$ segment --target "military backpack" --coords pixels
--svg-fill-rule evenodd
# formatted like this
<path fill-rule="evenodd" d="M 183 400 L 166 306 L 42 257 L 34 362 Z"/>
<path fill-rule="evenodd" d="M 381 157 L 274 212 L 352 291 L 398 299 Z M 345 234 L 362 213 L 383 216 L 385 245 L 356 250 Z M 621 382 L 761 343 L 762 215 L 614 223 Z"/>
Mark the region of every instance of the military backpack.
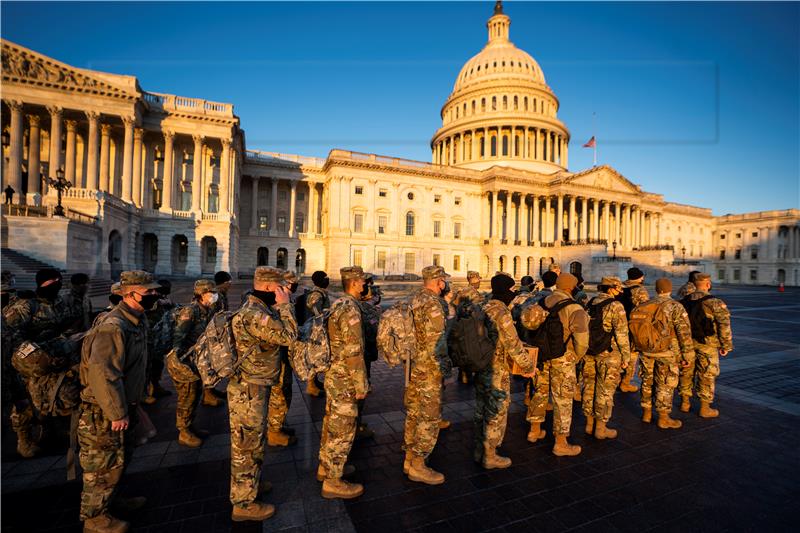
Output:
<path fill-rule="evenodd" d="M 538 348 L 538 363 L 562 357 L 566 352 L 566 342 L 563 325 L 559 316 L 559 312 L 569 305 L 579 305 L 574 300 L 568 299 L 560 301 L 550 308 L 546 307 L 543 299 L 537 302 L 548 314 L 541 326 L 534 331 L 526 330 L 525 338 L 520 338 L 524 343 Z"/>
<path fill-rule="evenodd" d="M 447 338 L 449 354 L 454 366 L 459 367 L 462 371 L 471 372 L 481 372 L 490 366 L 494 355 L 496 344 L 490 337 L 486 314 L 482 307 L 469 301 L 464 301 L 457 307 L 455 320 Z"/>
<path fill-rule="evenodd" d="M 298 331 L 298 338 L 289 349 L 290 364 L 300 379 L 304 381 L 314 377 L 317 373 L 326 371 L 330 367 L 331 359 L 331 352 L 328 325 L 331 309 L 327 309 L 320 315 L 316 315 L 306 320 Z"/>
<path fill-rule="evenodd" d="M 629 329 L 634 348 L 642 353 L 662 353 L 670 350 L 672 335 L 669 318 L 665 313 L 664 304 L 650 300 L 639 305 L 632 310 L 629 319 Z"/>
<path fill-rule="evenodd" d="M 42 343 L 23 341 L 12 354 L 12 364 L 22 377 L 34 408 L 40 414 L 46 416 L 66 416 L 80 403 L 80 392 L 81 388 L 78 369 L 78 356 L 85 333 L 80 333 L 68 338 L 62 336 Z"/>
<path fill-rule="evenodd" d="M 404 363 L 409 363 L 414 357 L 416 353 L 416 337 L 414 325 L 413 313 L 410 304 L 407 300 L 399 300 L 386 310 L 381 316 L 377 331 L 377 347 L 378 353 L 391 368 Z"/>
<path fill-rule="evenodd" d="M 713 337 L 716 333 L 715 324 L 714 320 L 705 313 L 703 302 L 714 297 L 710 294 L 697 299 L 691 299 L 688 295 L 679 301 L 686 310 L 689 317 L 691 328 L 691 333 L 693 340 L 702 344 L 707 337 Z"/>
<path fill-rule="evenodd" d="M 606 307 L 616 301 L 612 297 L 603 301 L 598 304 L 594 304 L 594 298 L 589 304 L 588 309 L 588 313 L 590 317 L 589 328 L 589 345 L 587 350 L 587 354 L 592 355 L 600 355 L 612 351 L 612 342 L 613 336 L 612 331 L 605 331 L 603 324 L 603 314 Z"/>
<path fill-rule="evenodd" d="M 304 293 L 297 297 L 294 304 L 295 318 L 298 324 L 304 324 L 307 318 L 307 308 L 306 308 L 309 291 L 305 290 Z"/>
<path fill-rule="evenodd" d="M 175 306 L 174 308 L 164 313 L 159 321 L 153 328 L 152 335 L 153 339 L 152 343 L 154 354 L 167 354 L 172 348 L 176 322 L 177 317 L 184 306 Z"/>
<path fill-rule="evenodd" d="M 222 311 L 215 314 L 211 319 L 193 347 L 188 351 L 186 356 L 193 364 L 205 388 L 213 387 L 223 379 L 232 376 L 248 354 L 240 356 L 238 352 L 232 326 L 232 321 L 236 313 L 228 311 Z M 254 349 L 259 345 L 255 344 L 252 349 Z"/>

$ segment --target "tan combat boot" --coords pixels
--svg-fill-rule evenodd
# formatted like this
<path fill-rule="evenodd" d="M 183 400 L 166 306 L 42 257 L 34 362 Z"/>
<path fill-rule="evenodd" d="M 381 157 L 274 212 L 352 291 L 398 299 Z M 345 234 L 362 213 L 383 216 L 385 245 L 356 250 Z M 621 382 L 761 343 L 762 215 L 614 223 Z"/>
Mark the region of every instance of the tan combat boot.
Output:
<path fill-rule="evenodd" d="M 496 449 L 488 445 L 484 445 L 484 454 L 482 464 L 483 468 L 488 469 L 504 469 L 511 466 L 512 462 L 510 458 L 498 455 Z"/>
<path fill-rule="evenodd" d="M 441 419 L 439 422 L 439 428 L 440 430 L 449 428 L 451 424 L 449 420 Z"/>
<path fill-rule="evenodd" d="M 643 407 L 643 410 L 642 421 L 646 423 L 651 423 L 652 419 L 652 407 Z"/>
<path fill-rule="evenodd" d="M 364 490 L 363 485 L 356 483 L 350 483 L 340 479 L 325 479 L 323 482 L 321 494 L 323 498 L 330 499 L 340 498 L 343 499 L 350 499 L 355 498 L 363 494 Z"/>
<path fill-rule="evenodd" d="M 536 422 L 532 422 L 527 438 L 528 442 L 534 443 L 539 440 L 544 439 L 546 435 L 546 431 L 541 428 L 541 423 Z"/>
<path fill-rule="evenodd" d="M 699 416 L 703 418 L 715 418 L 719 416 L 719 412 L 717 409 L 711 408 L 710 403 L 711 402 L 701 401 L 701 407 L 699 412 Z"/>
<path fill-rule="evenodd" d="M 405 454 L 403 465 L 403 473 L 407 475 L 409 471 L 413 457 L 413 453 L 410 451 L 406 451 Z"/>
<path fill-rule="evenodd" d="M 124 533 L 130 530 L 130 524 L 127 522 L 116 518 L 107 513 L 104 513 L 95 517 L 85 520 L 83 529 L 84 533 Z"/>
<path fill-rule="evenodd" d="M 618 434 L 617 430 L 615 429 L 608 428 L 605 422 L 601 420 L 597 420 L 594 435 L 599 440 L 616 438 Z"/>
<path fill-rule="evenodd" d="M 306 393 L 310 396 L 316 397 L 320 397 L 323 391 L 317 386 L 314 375 L 308 379 L 307 384 Z"/>
<path fill-rule="evenodd" d="M 288 446 L 297 442 L 297 437 L 287 435 L 280 431 L 276 431 L 268 430 L 267 441 L 269 446 L 279 446 L 283 447 Z"/>
<path fill-rule="evenodd" d="M 573 401 L 576 402 L 581 402 L 582 400 L 582 394 L 580 389 L 578 388 L 573 394 Z"/>
<path fill-rule="evenodd" d="M 320 464 L 317 471 L 316 475 L 317 481 L 322 482 L 326 479 L 327 473 L 325 469 L 322 464 Z M 348 476 L 352 475 L 355 471 L 355 467 L 350 464 L 346 464 L 343 468 L 343 476 Z"/>
<path fill-rule="evenodd" d="M 690 397 L 688 396 L 681 396 L 682 399 L 680 407 L 680 411 L 684 413 L 686 413 L 690 412 L 691 406 L 690 401 Z"/>
<path fill-rule="evenodd" d="M 624 378 L 621 382 L 619 387 L 622 392 L 636 392 L 640 389 L 637 386 L 631 383 L 632 378 L 632 374 L 626 374 Z"/>
<path fill-rule="evenodd" d="M 272 517 L 275 513 L 275 507 L 272 505 L 257 501 L 241 505 L 234 505 L 231 517 L 232 521 L 238 522 L 247 521 L 262 521 Z"/>
<path fill-rule="evenodd" d="M 567 435 L 565 434 L 561 435 L 557 434 L 555 436 L 555 443 L 553 449 L 553 454 L 557 456 L 575 456 L 581 453 L 581 447 L 578 445 L 571 445 L 567 440 Z"/>
<path fill-rule="evenodd" d="M 38 454 L 41 450 L 39 446 L 34 442 L 30 435 L 30 430 L 26 428 L 25 430 L 19 431 L 17 433 L 17 453 L 24 458 L 31 458 Z"/>
<path fill-rule="evenodd" d="M 202 405 L 206 406 L 215 407 L 221 406 L 224 402 L 216 395 L 209 389 L 203 389 L 202 401 Z"/>
<path fill-rule="evenodd" d="M 595 419 L 592 417 L 587 416 L 586 419 L 585 433 L 589 435 L 593 434 L 594 430 Z M 598 420 L 598 424 L 600 423 Z"/>
<path fill-rule="evenodd" d="M 417 456 L 413 457 L 408 473 L 408 476 L 411 481 L 421 482 L 430 485 L 438 485 L 444 483 L 445 479 L 444 475 L 432 469 L 426 465 L 423 457 Z"/>
<path fill-rule="evenodd" d="M 682 427 L 682 422 L 671 418 L 669 411 L 658 411 L 658 419 L 657 426 L 661 429 L 676 429 Z"/>
<path fill-rule="evenodd" d="M 181 445 L 186 446 L 192 448 L 196 448 L 202 446 L 202 439 L 201 439 L 189 429 L 185 429 L 179 430 L 178 443 Z"/>

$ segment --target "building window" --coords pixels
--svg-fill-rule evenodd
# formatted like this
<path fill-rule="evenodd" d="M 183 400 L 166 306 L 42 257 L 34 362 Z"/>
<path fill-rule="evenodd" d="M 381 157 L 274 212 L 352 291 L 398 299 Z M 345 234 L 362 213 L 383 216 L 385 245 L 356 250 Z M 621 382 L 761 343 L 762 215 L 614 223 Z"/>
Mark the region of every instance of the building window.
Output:
<path fill-rule="evenodd" d="M 750 281 L 757 281 L 758 277 L 758 271 L 755 269 L 751 269 L 750 272 Z"/>
<path fill-rule="evenodd" d="M 269 229 L 268 224 L 268 216 L 264 215 L 259 215 L 258 220 L 259 220 L 258 229 L 261 230 L 265 230 L 265 231 Z"/>
<path fill-rule="evenodd" d="M 387 190 L 385 189 L 379 189 L 379 197 L 384 198 L 388 197 L 387 196 Z"/>
<path fill-rule="evenodd" d="M 355 186 L 355 194 L 358 195 L 363 195 L 363 186 Z"/>
<path fill-rule="evenodd" d="M 736 235 L 735 235 L 737 239 L 741 238 L 741 233 L 736 233 Z"/>
<path fill-rule="evenodd" d="M 752 232 L 751 236 L 755 238 L 756 237 L 758 237 L 758 232 Z"/>
<path fill-rule="evenodd" d="M 721 239 L 719 240 L 724 240 L 726 239 L 726 235 L 725 234 L 721 234 L 719 238 Z"/>
<path fill-rule="evenodd" d="M 456 239 L 460 239 L 461 237 L 461 222 L 456 222 L 454 223 L 453 232 L 453 238 Z"/>
<path fill-rule="evenodd" d="M 297 201 L 302 202 L 306 201 L 305 200 L 305 196 L 304 192 L 302 192 L 298 191 L 296 194 Z"/>
<path fill-rule="evenodd" d="M 281 190 L 280 192 L 279 190 L 278 198 L 280 201 L 284 201 L 284 202 L 288 200 L 288 195 L 286 191 L 285 190 Z"/>
<path fill-rule="evenodd" d="M 208 200 L 208 211 L 211 213 L 218 213 L 219 198 L 218 193 L 212 190 L 209 195 Z"/>
<path fill-rule="evenodd" d="M 433 265 L 436 266 L 441 266 L 441 258 L 440 254 L 433 254 Z"/>
<path fill-rule="evenodd" d="M 181 196 L 181 211 L 190 211 L 191 209 L 192 195 L 191 191 L 182 191 Z"/>
<path fill-rule="evenodd" d="M 408 200 L 414 200 L 414 194 L 413 192 L 409 192 L 407 195 Z"/>
<path fill-rule="evenodd" d="M 381 234 L 385 234 L 386 232 L 387 220 L 387 216 L 382 215 L 378 217 L 378 233 Z"/>
<path fill-rule="evenodd" d="M 295 223 L 295 232 L 298 233 L 304 233 L 305 231 L 305 225 L 304 214 L 299 212 L 296 216 Z"/>
<path fill-rule="evenodd" d="M 434 195 L 434 203 L 440 203 L 441 201 L 441 195 Z"/>
<path fill-rule="evenodd" d="M 725 260 L 726 251 L 725 250 L 721 250 L 719 255 L 719 259 L 721 260 Z"/>
<path fill-rule="evenodd" d="M 491 146 L 490 151 L 491 149 L 490 155 L 494 158 L 497 154 L 497 137 L 492 135 L 491 140 Z"/>
<path fill-rule="evenodd" d="M 205 247 L 206 253 L 205 261 L 208 263 L 215 263 L 217 256 L 217 244 L 215 239 L 207 239 L 205 243 Z"/>
<path fill-rule="evenodd" d="M 740 260 L 741 258 L 741 249 L 737 249 L 735 252 L 735 258 L 736 260 Z"/>
<path fill-rule="evenodd" d="M 353 231 L 356 233 L 362 233 L 363 231 L 363 214 L 357 212 L 354 216 L 354 226 Z"/>
<path fill-rule="evenodd" d="M 441 221 L 439 220 L 434 220 L 433 223 L 433 234 L 434 238 L 439 238 L 441 235 Z"/>
<path fill-rule="evenodd" d="M 751 260 L 757 260 L 758 258 L 758 248 L 757 246 L 753 246 L 752 248 L 751 246 L 751 255 L 750 253 Z"/>
<path fill-rule="evenodd" d="M 454 202 L 454 203 L 456 206 L 460 206 L 462 202 L 462 198 L 460 197 L 455 197 Z"/>
<path fill-rule="evenodd" d="M 384 251 L 378 251 L 377 254 L 376 263 L 376 267 L 381 270 L 385 270 L 386 266 L 386 252 Z"/>
<path fill-rule="evenodd" d="M 357 266 L 362 267 L 362 257 L 363 253 L 362 250 L 354 250 L 353 253 L 353 266 Z"/>
<path fill-rule="evenodd" d="M 415 229 L 415 220 L 413 212 L 409 212 L 406 216 L 406 236 L 413 236 Z"/>
<path fill-rule="evenodd" d="M 453 258 L 453 270 L 456 271 L 460 271 L 461 269 L 460 256 L 456 254 Z"/>
<path fill-rule="evenodd" d="M 414 252 L 406 252 L 405 255 L 404 268 L 404 272 L 408 273 L 412 273 L 415 271 L 416 263 L 416 256 Z"/>
<path fill-rule="evenodd" d="M 508 136 L 504 135 L 503 134 L 502 141 L 502 155 L 507 157 L 508 153 Z"/>
<path fill-rule="evenodd" d="M 278 231 L 286 231 L 286 216 L 284 215 L 279 215 L 277 218 L 277 227 Z"/>
<path fill-rule="evenodd" d="M 151 191 L 152 191 L 152 209 L 160 209 L 162 202 L 162 193 L 161 189 L 153 187 Z"/>
<path fill-rule="evenodd" d="M 736 281 L 740 281 L 741 277 L 740 276 L 740 270 L 738 269 L 734 269 L 733 272 L 733 280 Z"/>
<path fill-rule="evenodd" d="M 718 272 L 718 276 L 719 280 L 724 282 L 726 273 L 725 269 L 720 269 Z"/>

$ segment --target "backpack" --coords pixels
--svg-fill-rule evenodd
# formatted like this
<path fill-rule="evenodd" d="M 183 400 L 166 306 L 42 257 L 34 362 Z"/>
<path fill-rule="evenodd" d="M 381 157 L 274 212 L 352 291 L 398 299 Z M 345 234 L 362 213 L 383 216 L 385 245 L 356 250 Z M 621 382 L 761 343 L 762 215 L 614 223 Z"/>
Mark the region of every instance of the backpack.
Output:
<path fill-rule="evenodd" d="M 659 353 L 669 351 L 671 346 L 672 332 L 668 318 L 665 313 L 663 304 L 652 300 L 641 304 L 632 310 L 629 321 L 629 329 L 635 350 L 646 353 Z"/>
<path fill-rule="evenodd" d="M 551 308 L 546 307 L 543 299 L 537 303 L 549 313 L 542 325 L 536 331 L 525 330 L 525 338 L 520 338 L 524 343 L 538 348 L 538 361 L 542 362 L 562 357 L 566 352 L 566 341 L 564 338 L 564 329 L 558 313 L 567 306 L 572 304 L 579 305 L 572 300 L 568 299 L 559 302 Z"/>
<path fill-rule="evenodd" d="M 189 350 L 184 358 L 190 358 L 205 388 L 213 387 L 223 379 L 232 376 L 248 354 L 243 357 L 239 357 L 233 332 L 232 321 L 236 313 L 228 311 L 222 311 L 215 314 L 211 319 L 193 347 Z M 255 344 L 251 350 L 256 348 L 259 344 Z"/>
<path fill-rule="evenodd" d="M 68 416 L 81 404 L 80 394 L 82 387 L 80 382 L 78 366 L 76 365 L 64 371 L 51 373 L 33 378 L 28 379 L 26 385 L 34 409 L 40 414 L 46 416 Z"/>
<path fill-rule="evenodd" d="M 307 317 L 307 309 L 306 307 L 309 291 L 304 291 L 300 296 L 296 298 L 294 305 L 295 317 L 298 324 L 305 324 Z"/>
<path fill-rule="evenodd" d="M 624 287 L 622 292 L 616 297 L 616 300 L 623 304 L 625 310 L 626 316 L 629 320 L 632 311 L 634 307 L 632 297 L 632 287 Z"/>
<path fill-rule="evenodd" d="M 713 337 L 716 333 L 715 324 L 714 320 L 706 315 L 702 302 L 714 297 L 711 295 L 707 295 L 697 299 L 692 299 L 688 296 L 684 297 L 680 302 L 684 307 L 688 313 L 691 326 L 691 332 L 693 340 L 702 344 L 707 337 Z"/>
<path fill-rule="evenodd" d="M 165 354 L 172 350 L 176 320 L 178 313 L 182 310 L 183 306 L 177 306 L 163 314 L 161 318 L 154 326 L 152 332 L 152 343 L 153 355 L 158 355 Z"/>
<path fill-rule="evenodd" d="M 376 361 L 378 357 L 377 336 L 379 326 L 381 318 L 380 309 L 378 306 L 365 302 L 360 302 L 359 306 L 361 310 L 362 318 L 362 323 L 364 342 L 364 353 L 365 361 L 370 363 Z"/>
<path fill-rule="evenodd" d="M 81 342 L 85 334 L 81 333 L 68 338 L 60 337 L 39 344 L 29 341 L 22 342 L 13 353 L 11 363 L 23 378 L 34 409 L 43 416 L 66 416 L 80 404 L 80 395 L 81 387 L 79 378 L 78 365 Z"/>
<path fill-rule="evenodd" d="M 458 306 L 455 320 L 449 332 L 447 340 L 449 354 L 454 366 L 459 367 L 462 371 L 471 372 L 480 372 L 489 367 L 494 356 L 496 345 L 489 337 L 489 332 L 486 324 L 487 320 L 486 313 L 480 306 L 466 300 Z"/>
<path fill-rule="evenodd" d="M 606 331 L 603 326 L 603 309 L 617 300 L 610 298 L 594 306 L 594 299 L 590 302 L 588 312 L 590 317 L 589 328 L 589 344 L 587 352 L 590 355 L 600 355 L 611 351 L 613 335 L 611 331 Z"/>
<path fill-rule="evenodd" d="M 390 367 L 394 367 L 402 363 L 411 361 L 416 353 L 416 336 L 413 319 L 413 313 L 409 302 L 405 300 L 399 300 L 382 314 L 378 327 L 376 340 L 378 353 Z"/>
<path fill-rule="evenodd" d="M 326 371 L 330 367 L 331 357 L 330 341 L 328 331 L 328 325 L 331 309 L 327 309 L 322 314 L 311 317 L 299 328 L 298 338 L 289 349 L 290 364 L 299 378 L 304 381 L 314 377 L 317 373 Z"/>

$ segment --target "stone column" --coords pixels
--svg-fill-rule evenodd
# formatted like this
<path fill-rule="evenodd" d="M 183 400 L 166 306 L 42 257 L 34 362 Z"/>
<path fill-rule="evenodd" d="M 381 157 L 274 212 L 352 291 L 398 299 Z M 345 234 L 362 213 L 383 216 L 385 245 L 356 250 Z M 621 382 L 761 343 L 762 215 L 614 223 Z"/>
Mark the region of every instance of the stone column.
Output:
<path fill-rule="evenodd" d="M 532 195 L 532 200 L 531 204 L 532 208 L 532 229 L 531 240 L 535 246 L 537 242 L 541 240 L 540 236 L 539 225 L 539 198 L 537 194 Z"/>
<path fill-rule="evenodd" d="M 290 206 L 289 221 L 288 236 L 291 238 L 295 237 L 295 225 L 296 203 L 296 190 L 297 182 L 293 180 L 290 185 Z"/>
<path fill-rule="evenodd" d="M 317 233 L 316 229 L 317 207 L 316 209 L 317 196 L 316 183 L 310 181 L 308 184 L 309 197 L 308 204 L 308 232 L 313 235 Z"/>
<path fill-rule="evenodd" d="M 523 246 L 527 246 L 527 243 L 531 240 L 530 233 L 530 220 L 527 202 L 527 195 L 523 193 L 520 197 L 520 204 L 521 234 L 519 238 Z"/>
<path fill-rule="evenodd" d="M 592 204 L 591 215 L 589 220 L 589 224 L 588 239 L 598 239 L 598 211 L 599 203 L 596 199 L 592 199 Z"/>
<path fill-rule="evenodd" d="M 575 242 L 576 212 L 576 198 L 574 194 L 570 196 L 569 209 L 568 236 L 568 240 Z"/>
<path fill-rule="evenodd" d="M 556 237 L 555 241 L 560 243 L 563 239 L 563 194 L 558 194 L 557 199 L 557 207 L 555 225 L 555 231 Z"/>
<path fill-rule="evenodd" d="M 542 237 L 542 242 L 553 242 L 554 235 L 553 234 L 553 220 L 550 216 L 551 196 L 546 196 L 542 199 L 544 200 L 543 211 L 543 222 L 544 234 Z"/>
<path fill-rule="evenodd" d="M 50 149 L 49 170 L 48 174 L 50 178 L 56 179 L 56 171 L 62 166 L 61 151 L 62 119 L 64 108 L 53 106 L 47 108 L 51 116 Z"/>
<path fill-rule="evenodd" d="M 143 187 L 142 182 L 142 150 L 143 128 L 135 128 L 134 131 L 132 168 L 132 202 L 138 207 L 142 207 L 142 191 Z"/>
<path fill-rule="evenodd" d="M 98 188 L 98 166 L 99 148 L 98 127 L 100 114 L 92 111 L 85 112 L 88 122 L 87 157 L 86 189 L 95 190 Z"/>
<path fill-rule="evenodd" d="M 255 176 L 251 178 L 252 183 L 251 204 L 251 218 L 250 231 L 251 235 L 257 235 L 259 227 L 258 222 L 258 199 L 259 177 Z"/>
<path fill-rule="evenodd" d="M 201 210 L 201 201 L 203 194 L 201 177 L 202 179 L 203 157 L 203 144 L 204 136 L 197 134 L 192 136 L 194 143 L 194 149 L 192 167 L 192 199 L 191 210 L 198 214 Z"/>
<path fill-rule="evenodd" d="M 271 178 L 271 203 L 270 222 L 270 226 L 269 231 L 271 236 L 276 236 L 278 231 L 277 226 L 277 206 L 278 184 L 278 178 Z"/>
<path fill-rule="evenodd" d="M 122 198 L 124 202 L 132 202 L 132 189 L 133 185 L 132 180 L 133 137 L 133 133 L 135 121 L 135 117 L 131 116 L 123 116 L 122 119 L 124 127 L 124 143 L 123 154 L 122 177 Z"/>
<path fill-rule="evenodd" d="M 489 239 L 495 238 L 495 233 L 494 229 L 496 226 L 496 216 L 495 209 L 496 197 L 496 193 L 493 191 L 488 193 L 489 203 L 490 208 L 489 215 Z"/>
<path fill-rule="evenodd" d="M 504 208 L 503 226 L 501 230 L 501 238 L 508 240 L 510 231 L 509 232 L 510 222 L 510 202 L 511 192 L 507 190 L 505 191 Z"/>
<path fill-rule="evenodd" d="M 568 143 L 565 139 L 563 146 L 563 152 L 562 156 L 563 162 L 562 166 L 565 168 L 568 168 Z"/>
<path fill-rule="evenodd" d="M 19 204 L 23 203 L 22 180 L 22 162 L 24 141 L 23 105 L 21 101 L 12 100 L 6 102 L 11 110 L 9 158 L 7 183 L 14 189 L 15 193 L 13 198 L 15 203 Z"/>
<path fill-rule="evenodd" d="M 588 221 L 588 198 L 584 196 L 582 200 L 582 208 L 580 220 L 580 224 L 579 239 L 585 240 L 589 240 L 588 231 L 589 224 Z"/>
<path fill-rule="evenodd" d="M 661 228 L 662 216 L 659 212 L 656 216 L 656 245 L 660 245 L 661 233 Z"/>
<path fill-rule="evenodd" d="M 172 209 L 172 197 L 174 190 L 173 176 L 174 162 L 174 144 L 175 132 L 168 130 L 163 130 L 164 140 L 164 155 L 162 183 L 162 198 L 161 209 L 171 213 Z"/>
<path fill-rule="evenodd" d="M 27 204 L 33 204 L 33 194 L 41 194 L 40 155 L 40 143 L 41 139 L 40 128 L 40 115 L 28 115 L 29 129 L 28 169 L 27 200 Z"/>
<path fill-rule="evenodd" d="M 66 127 L 66 139 L 65 162 L 65 179 L 73 185 L 71 186 L 79 187 L 79 183 L 76 183 L 76 135 L 77 121 L 73 120 L 65 120 L 64 123 Z"/>
<path fill-rule="evenodd" d="M 221 138 L 222 150 L 220 164 L 220 176 L 219 199 L 219 210 L 221 213 L 228 214 L 230 209 L 230 196 L 231 192 L 230 181 L 230 177 L 231 139 Z"/>
<path fill-rule="evenodd" d="M 101 124 L 100 167 L 99 173 L 100 181 L 100 190 L 109 194 L 112 192 L 110 186 L 110 133 L 112 128 L 110 124 Z"/>
<path fill-rule="evenodd" d="M 619 202 L 615 202 L 615 217 L 614 228 L 612 232 L 612 237 L 609 241 L 616 241 L 618 245 L 621 245 L 620 238 L 621 216 L 621 207 Z"/>

